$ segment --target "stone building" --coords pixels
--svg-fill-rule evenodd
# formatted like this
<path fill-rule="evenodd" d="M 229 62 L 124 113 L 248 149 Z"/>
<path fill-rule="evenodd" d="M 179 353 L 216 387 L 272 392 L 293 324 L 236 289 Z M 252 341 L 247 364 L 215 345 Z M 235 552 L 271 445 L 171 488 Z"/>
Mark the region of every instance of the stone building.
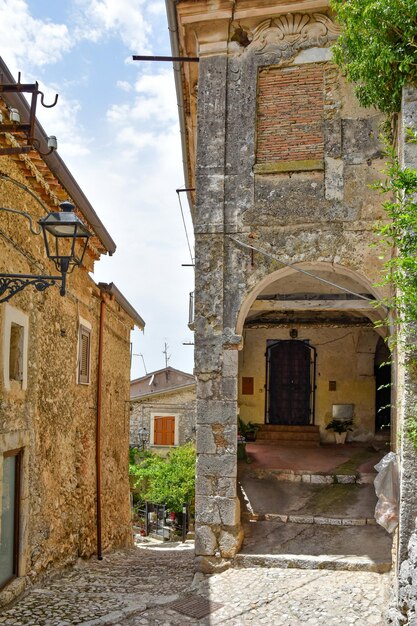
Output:
<path fill-rule="evenodd" d="M 396 417 L 382 408 L 391 401 L 376 390 L 391 380 L 390 367 L 379 367 L 387 358 L 387 324 L 377 327 L 373 323 L 387 319 L 387 311 L 379 302 L 385 294 L 377 285 L 386 250 L 379 250 L 374 224 L 384 218 L 380 195 L 369 186 L 380 177 L 384 164 L 378 129 L 381 118 L 377 111 L 362 108 L 332 60 L 330 47 L 339 34 L 326 0 L 299 0 L 271 2 L 222 0 L 215 4 L 200 0 L 167 1 L 173 55 L 189 59 L 174 66 L 182 136 L 185 172 L 196 240 L 195 295 L 195 371 L 197 379 L 196 555 L 203 561 L 234 557 L 242 541 L 239 505 L 236 493 L 236 418 L 238 411 L 244 420 L 258 422 L 262 428 L 327 442 L 326 424 L 342 415 L 354 417 L 352 438 L 364 442 L 389 431 L 395 448 L 397 428 Z M 400 537 L 409 535 L 413 516 L 409 508 L 400 528 Z"/>
<path fill-rule="evenodd" d="M 145 427 L 150 449 L 164 454 L 173 446 L 179 445 L 195 440 L 195 419 L 196 385 L 194 376 L 171 367 L 167 367 L 150 373 L 145 376 L 131 381 L 130 428 L 130 445 L 139 448 L 142 444 L 140 434 Z"/>
<path fill-rule="evenodd" d="M 38 220 L 67 200 L 74 204 L 79 218 L 92 234 L 81 265 L 68 274 L 65 296 L 61 296 L 57 285 L 38 291 L 33 284 L 19 291 L 7 302 L 7 279 L 0 277 L 0 604 L 7 603 L 41 572 L 66 565 L 77 559 L 131 544 L 131 533 L 128 474 L 128 442 L 130 355 L 130 332 L 135 325 L 143 328 L 144 322 L 114 284 L 96 284 L 90 275 L 101 256 L 116 252 L 114 242 L 63 161 L 55 151 L 43 157 L 36 149 L 21 151 L 26 138 L 14 130 L 0 133 L 0 207 L 21 211 L 31 216 L 35 232 Z M 22 215 L 0 210 L 0 273 L 57 276 L 53 262 L 47 258 L 42 237 L 30 232 L 28 220 Z M 0 109 L 5 125 L 12 110 L 18 110 L 24 124 L 28 119 L 29 106 L 22 93 L 1 93 Z M 40 151 L 48 152 L 46 133 L 36 120 L 33 133 Z M 0 60 L 1 84 L 15 83 L 4 62 Z"/>

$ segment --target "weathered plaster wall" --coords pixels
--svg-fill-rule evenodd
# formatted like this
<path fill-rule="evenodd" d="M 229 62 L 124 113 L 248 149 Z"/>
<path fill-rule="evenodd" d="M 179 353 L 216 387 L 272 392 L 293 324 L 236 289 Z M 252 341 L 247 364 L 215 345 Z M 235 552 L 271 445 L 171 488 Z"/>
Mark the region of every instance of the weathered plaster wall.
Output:
<path fill-rule="evenodd" d="M 332 433 L 325 430 L 325 425 L 332 420 L 332 404 L 354 404 L 354 431 L 348 435 L 351 440 L 366 440 L 372 438 L 375 430 L 375 388 L 374 365 L 375 346 L 378 339 L 377 333 L 371 329 L 350 328 L 298 328 L 298 340 L 309 340 L 310 345 L 316 348 L 317 352 L 315 424 L 320 426 L 321 441 L 333 441 Z M 244 421 L 265 423 L 266 382 L 265 353 L 268 339 L 289 339 L 288 328 L 279 329 L 249 329 L 244 332 L 244 348 L 239 354 L 239 400 L 240 414 Z M 242 395 L 241 376 L 254 377 L 254 395 Z M 329 391 L 329 381 L 336 381 L 336 391 Z"/>
<path fill-rule="evenodd" d="M 52 287 L 40 294 L 30 287 L 14 296 L 9 305 L 28 317 L 28 351 L 27 390 L 17 381 L 11 381 L 10 390 L 3 379 L 4 355 L 8 355 L 8 346 L 4 346 L 4 320 L 5 304 L 0 304 L 0 353 L 3 357 L 0 367 L 0 484 L 2 475 L 3 452 L 18 447 L 23 447 L 23 505 L 21 515 L 21 551 L 19 575 L 33 577 L 50 567 L 62 566 L 81 557 L 92 555 L 96 549 L 96 471 L 95 467 L 97 387 L 98 336 L 100 307 L 100 293 L 84 268 L 76 268 L 68 277 L 66 297 L 60 297 L 58 287 Z M 116 303 L 107 299 L 105 307 L 103 373 L 102 435 L 101 441 L 102 471 L 103 549 L 127 545 L 131 542 L 128 475 L 128 417 L 131 320 Z M 57 274 L 56 269 L 46 258 L 42 238 L 31 235 L 24 217 L 0 213 L 0 272 Z M 34 190 L 52 210 L 55 205 L 55 195 L 49 192 L 42 175 L 31 179 L 23 161 L 2 157 L 2 170 Z M 91 382 L 87 385 L 77 384 L 78 337 L 80 317 L 91 323 Z M 0 181 L 0 205 L 28 211 L 36 220 L 44 214 L 41 207 L 27 194 L 9 183 Z M 0 594 L 0 602 L 9 601 L 15 591 L 21 589 L 22 578 Z M 91 250 L 86 257 L 86 267 L 92 269 L 95 254 Z M 54 184 L 59 200 L 66 192 Z"/>
<path fill-rule="evenodd" d="M 175 415 L 178 429 L 178 446 L 190 441 L 195 441 L 196 401 L 196 393 L 195 387 L 190 389 L 177 390 L 170 393 L 166 393 L 148 398 L 133 400 L 130 404 L 131 409 L 130 418 L 130 446 L 138 446 L 138 432 L 140 427 L 147 427 L 149 434 L 151 431 L 151 416 L 155 414 L 164 416 Z M 151 450 L 163 453 L 167 453 L 171 447 L 161 446 L 153 446 L 151 441 Z"/>

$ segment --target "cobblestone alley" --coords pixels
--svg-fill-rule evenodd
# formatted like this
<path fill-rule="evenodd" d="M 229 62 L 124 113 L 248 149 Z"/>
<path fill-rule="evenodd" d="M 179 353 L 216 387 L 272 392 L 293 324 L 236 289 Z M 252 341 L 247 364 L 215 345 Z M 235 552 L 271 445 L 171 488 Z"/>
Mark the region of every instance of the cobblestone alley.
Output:
<path fill-rule="evenodd" d="M 212 575 L 193 574 L 193 544 L 168 548 L 159 544 L 106 555 L 102 561 L 92 560 L 84 562 L 32 588 L 14 605 L 0 612 L 0 624 L 6 626 L 105 626 L 150 626 L 217 625 L 269 624 L 274 626 L 319 625 L 336 625 L 381 626 L 387 623 L 384 617 L 389 601 L 390 575 L 366 572 L 267 568 L 232 569 Z"/>

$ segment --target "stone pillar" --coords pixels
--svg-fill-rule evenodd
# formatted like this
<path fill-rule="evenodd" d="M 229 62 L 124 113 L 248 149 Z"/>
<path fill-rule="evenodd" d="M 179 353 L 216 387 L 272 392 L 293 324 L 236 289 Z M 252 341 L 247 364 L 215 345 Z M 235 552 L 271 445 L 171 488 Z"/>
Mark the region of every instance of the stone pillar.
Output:
<path fill-rule="evenodd" d="M 397 561 L 398 583 L 396 591 L 398 612 L 393 611 L 391 615 L 391 623 L 398 625 L 407 623 L 413 623 L 416 618 L 416 603 L 410 603 L 410 597 L 417 595 L 416 558 L 417 534 L 416 526 L 417 508 L 417 491 L 416 487 L 417 473 L 417 451 L 413 446 L 407 434 L 409 416 L 416 417 L 417 395 L 417 367 L 407 362 L 407 355 L 400 343 L 398 350 L 399 369 L 398 384 L 399 406 L 397 431 L 399 435 L 399 442 L 398 453 L 400 465 L 400 500 Z M 417 145 L 406 141 L 406 128 L 417 128 L 417 88 L 405 88 L 403 94 L 401 125 L 399 143 L 399 156 L 401 164 L 406 167 L 417 169 Z M 403 329 L 405 334 L 415 343 L 416 328 Z"/>
<path fill-rule="evenodd" d="M 195 287 L 195 371 L 197 379 L 197 438 L 196 523 L 196 554 L 200 568 L 221 558 L 232 557 L 239 548 L 241 540 L 239 503 L 236 493 L 237 447 L 237 351 L 229 348 L 234 341 L 233 333 L 224 329 L 224 182 L 226 127 L 226 82 L 227 60 L 224 55 L 201 59 L 199 66 L 198 123 L 196 185 L 197 197 L 195 223 L 196 250 Z"/>

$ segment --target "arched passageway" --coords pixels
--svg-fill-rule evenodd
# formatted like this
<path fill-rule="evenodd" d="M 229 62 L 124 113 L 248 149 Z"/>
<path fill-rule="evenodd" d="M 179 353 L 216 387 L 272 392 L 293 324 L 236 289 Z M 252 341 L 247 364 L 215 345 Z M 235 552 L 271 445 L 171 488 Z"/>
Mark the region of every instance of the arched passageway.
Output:
<path fill-rule="evenodd" d="M 342 555 L 346 550 L 346 536 L 356 528 L 357 541 L 349 544 L 353 556 L 390 561 L 390 539 L 382 529 L 372 524 L 375 498 L 372 484 L 374 465 L 387 450 L 389 440 L 381 426 L 389 423 L 390 406 L 379 412 L 387 397 L 376 390 L 382 380 L 389 391 L 388 368 L 381 372 L 378 366 L 387 360 L 386 327 L 376 328 L 374 322 L 383 319 L 387 313 L 378 304 L 378 295 L 368 281 L 352 271 L 323 263 L 296 268 L 285 268 L 267 277 L 253 289 L 241 309 L 237 331 L 243 335 L 243 347 L 239 354 L 238 371 L 238 403 L 240 419 L 257 429 L 257 442 L 245 444 L 250 464 L 240 463 L 239 474 L 245 532 L 244 552 L 286 552 L 290 547 L 296 553 Z M 347 429 L 347 444 L 335 444 L 335 433 L 344 424 Z M 303 526 L 305 531 L 301 546 L 294 538 Z"/>

